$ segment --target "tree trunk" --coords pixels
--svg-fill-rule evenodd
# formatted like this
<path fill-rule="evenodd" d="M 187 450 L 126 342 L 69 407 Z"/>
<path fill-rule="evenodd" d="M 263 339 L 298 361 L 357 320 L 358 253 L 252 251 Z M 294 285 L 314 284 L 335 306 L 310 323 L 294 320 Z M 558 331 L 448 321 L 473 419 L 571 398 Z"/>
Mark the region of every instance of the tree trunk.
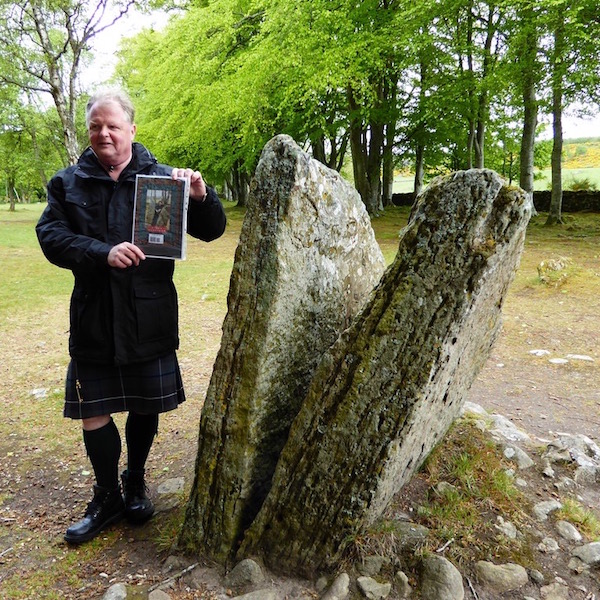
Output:
<path fill-rule="evenodd" d="M 536 81 L 535 71 L 537 62 L 538 37 L 534 21 L 534 16 L 532 7 L 523 8 L 520 21 L 524 29 L 521 33 L 521 41 L 519 45 L 521 68 L 520 74 L 522 85 L 522 96 L 524 112 L 524 116 L 520 150 L 520 166 L 519 183 L 520 187 L 533 197 L 534 181 L 534 155 L 537 120 L 537 112 L 538 106 L 535 93 Z"/>
<path fill-rule="evenodd" d="M 383 152 L 383 175 L 382 198 L 382 202 L 384 207 L 392 205 L 394 178 L 394 171 L 393 148 L 395 133 L 395 125 L 389 122 L 386 127 L 386 132 L 385 136 L 386 140 Z"/>
<path fill-rule="evenodd" d="M 350 111 L 350 139 L 355 185 L 366 207 L 369 214 L 373 216 L 379 214 L 382 208 L 381 197 L 381 178 L 382 152 L 384 136 L 383 132 L 384 126 L 380 123 L 370 123 L 366 129 L 360 114 L 360 109 L 356 101 L 352 90 L 348 89 L 347 94 Z"/>
<path fill-rule="evenodd" d="M 428 84 L 428 79 L 427 62 L 421 53 L 419 60 L 419 73 L 420 79 L 418 112 L 419 120 L 414 132 L 415 148 L 415 172 L 413 190 L 413 200 L 421 193 L 424 183 L 424 171 L 425 141 L 428 137 L 427 132 L 427 122 L 426 91 Z"/>
<path fill-rule="evenodd" d="M 383 164 L 382 203 L 383 207 L 392 205 L 394 178 L 394 158 L 393 149 L 395 144 L 396 130 L 396 111 L 393 110 L 390 117 L 385 125 L 384 131 L 383 154 Z M 382 101 L 386 101 L 395 108 L 397 100 L 397 79 L 390 76 L 390 80 L 386 80 L 383 90 Z"/>
<path fill-rule="evenodd" d="M 326 148 L 326 142 L 325 135 L 321 134 L 315 140 L 311 140 L 312 154 L 314 158 L 328 167 L 339 172 L 342 166 L 346 151 L 348 137 L 346 133 L 339 139 L 331 137 L 327 140 L 330 151 L 328 155 Z"/>
<path fill-rule="evenodd" d="M 562 58 L 564 50 L 564 16 L 557 10 L 557 23 L 554 34 L 553 70 L 552 77 L 552 104 L 553 126 L 553 145 L 551 159 L 552 179 L 550 205 L 546 225 L 562 224 L 562 155 L 563 141 L 562 120 L 563 98 L 563 73 Z"/>
<path fill-rule="evenodd" d="M 472 2 L 469 2 L 469 8 L 467 16 L 467 62 L 469 78 L 469 86 L 467 92 L 469 103 L 468 128 L 467 147 L 467 161 L 466 168 L 470 169 L 474 166 L 473 161 L 473 153 L 476 142 L 476 115 L 475 92 L 474 88 L 475 82 L 475 78 L 473 54 L 473 15 Z"/>
<path fill-rule="evenodd" d="M 232 168 L 228 182 L 232 197 L 237 203 L 238 208 L 247 206 L 247 202 L 249 191 L 249 177 L 242 168 L 240 161 L 236 161 Z"/>
<path fill-rule="evenodd" d="M 458 415 L 470 385 L 486 359 L 499 330 L 501 305 L 519 260 L 532 205 L 519 189 L 504 188 L 501 177 L 489 171 L 466 171 L 438 179 L 421 196 L 402 235 L 398 255 L 353 323 L 321 359 L 279 461 L 268 497 L 245 538 L 237 558 L 259 554 L 271 568 L 308 575 L 337 567 L 348 545 L 381 515 L 393 497 L 412 476 Z"/>
<path fill-rule="evenodd" d="M 474 167 L 480 169 L 484 168 L 484 157 L 485 153 L 484 150 L 485 138 L 486 118 L 483 113 L 487 113 L 487 99 L 486 94 L 481 94 L 479 98 L 479 103 L 478 107 L 479 113 L 474 142 L 474 148 L 475 154 Z"/>
<path fill-rule="evenodd" d="M 59 63 L 55 60 L 47 60 L 47 66 L 48 70 L 47 81 L 62 126 L 64 143 L 68 159 L 70 164 L 76 164 L 80 153 L 74 118 L 75 96 L 75 82 L 78 71 L 79 59 L 81 48 L 72 34 L 69 38 L 71 48 L 73 52 L 73 65 L 69 72 L 69 88 L 70 98 L 66 98 L 63 88 L 64 83 L 61 76 Z M 47 56 L 53 56 L 53 44 L 46 28 L 45 15 L 36 3 L 32 3 L 31 7 L 37 32 L 42 46 Z"/>
<path fill-rule="evenodd" d="M 519 181 L 520 187 L 532 196 L 534 187 L 534 159 L 535 139 L 537 123 L 537 101 L 535 95 L 534 81 L 532 77 L 528 77 L 524 82 L 523 94 L 524 116 L 520 153 L 520 168 Z"/>
<path fill-rule="evenodd" d="M 495 6 L 489 4 L 489 14 L 487 19 L 486 34 L 486 38 L 483 51 L 484 55 L 481 79 L 481 90 L 478 99 L 477 115 L 478 113 L 475 143 L 475 164 L 476 168 L 484 168 L 485 160 L 485 137 L 486 125 L 488 120 L 489 104 L 489 97 L 488 82 L 493 63 L 492 45 L 496 32 L 496 24 L 494 21 Z"/>
<path fill-rule="evenodd" d="M 327 164 L 327 161 L 325 149 L 325 140 L 324 135 L 319 135 L 316 140 L 312 141 L 312 153 L 314 158 L 323 164 Z"/>
<path fill-rule="evenodd" d="M 423 143 L 417 142 L 415 152 L 415 171 L 414 182 L 413 197 L 416 198 L 421 192 L 423 188 L 424 180 L 424 148 Z"/>
<path fill-rule="evenodd" d="M 9 203 L 9 212 L 15 212 L 16 199 L 15 188 L 15 181 L 14 177 L 9 177 L 7 181 L 7 187 Z"/>

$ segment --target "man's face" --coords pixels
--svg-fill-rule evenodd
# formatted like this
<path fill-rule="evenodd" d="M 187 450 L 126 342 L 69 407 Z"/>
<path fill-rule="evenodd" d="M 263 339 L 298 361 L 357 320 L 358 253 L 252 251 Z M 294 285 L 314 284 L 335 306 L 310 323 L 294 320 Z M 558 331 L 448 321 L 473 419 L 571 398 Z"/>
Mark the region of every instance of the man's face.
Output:
<path fill-rule="evenodd" d="M 106 101 L 99 104 L 95 104 L 90 112 L 88 132 L 91 146 L 101 163 L 108 167 L 118 165 L 129 160 L 131 153 L 131 145 L 135 136 L 136 126 L 129 122 L 127 115 L 116 101 Z"/>

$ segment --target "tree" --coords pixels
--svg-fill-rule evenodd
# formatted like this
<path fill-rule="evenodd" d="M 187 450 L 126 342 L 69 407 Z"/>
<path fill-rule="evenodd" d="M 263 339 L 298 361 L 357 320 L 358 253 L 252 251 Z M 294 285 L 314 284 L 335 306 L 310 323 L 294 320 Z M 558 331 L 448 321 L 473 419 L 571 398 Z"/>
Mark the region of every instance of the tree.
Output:
<path fill-rule="evenodd" d="M 276 109 L 268 101 L 266 90 L 281 83 L 280 78 L 268 79 L 269 73 L 256 55 L 248 52 L 262 35 L 264 12 L 258 3 L 220 0 L 207 6 L 193 7 L 179 16 L 174 17 L 163 31 L 146 31 L 124 43 L 116 73 L 136 100 L 139 128 L 138 139 L 146 143 L 166 162 L 187 164 L 201 169 L 209 181 L 227 184 L 240 206 L 245 203 L 250 178 L 262 148 L 275 131 Z M 186 77 L 173 67 L 176 62 L 186 65 Z M 211 27 L 199 28 L 198 22 L 209 23 Z"/>
<path fill-rule="evenodd" d="M 550 225 L 562 223 L 562 158 L 563 136 L 562 120 L 564 108 L 576 100 L 583 103 L 587 98 L 591 103 L 600 104 L 600 74 L 597 69 L 600 59 L 600 41 L 595 34 L 595 28 L 589 24 L 600 24 L 600 10 L 595 2 L 588 0 L 579 0 L 575 2 L 564 0 L 548 1 L 546 8 L 546 21 L 549 33 L 546 54 L 549 72 L 550 102 L 553 121 L 552 186 L 550 207 L 546 223 Z"/>
<path fill-rule="evenodd" d="M 62 127 L 63 142 L 68 162 L 75 163 L 80 153 L 75 119 L 78 94 L 78 79 L 85 54 L 93 37 L 113 24 L 124 15 L 135 0 L 123 0 L 112 2 L 106 0 L 90 3 L 83 0 L 62 0 L 55 2 L 40 0 L 28 0 L 20 3 L 0 2 L 0 84 L 13 86 L 24 92 L 51 96 Z M 114 8 L 115 16 L 108 16 Z"/>
<path fill-rule="evenodd" d="M 214 181 L 223 183 L 243 205 L 250 180 L 264 144 L 276 134 L 288 133 L 329 167 L 340 169 L 349 146 L 354 183 L 371 215 L 376 215 L 391 197 L 394 163 L 415 160 L 415 191 L 421 188 L 427 174 L 485 165 L 519 165 L 521 186 L 532 191 L 533 155 L 538 110 L 548 108 L 552 56 L 551 17 L 567 0 L 437 1 L 378 0 L 330 2 L 326 0 L 300 0 L 292 4 L 281 0 L 219 0 L 194 3 L 161 33 L 149 31 L 127 42 L 118 71 L 137 102 L 140 140 L 147 142 L 166 161 L 197 165 Z M 579 95 L 597 99 L 597 42 L 572 22 L 595 21 L 598 11 L 592 0 L 581 0 L 570 9 L 564 51 L 570 62 L 563 78 L 563 108 Z M 521 142 L 517 161 L 509 119 L 522 120 Z M 188 77 L 182 79 L 176 65 L 185 63 Z M 198 23 L 210 23 L 210 27 L 198 28 Z M 501 156 L 500 139 L 507 154 Z"/>
<path fill-rule="evenodd" d="M 538 55 L 539 47 L 540 29 L 538 23 L 539 17 L 537 7 L 539 3 L 532 0 L 526 0 L 517 6 L 517 27 L 510 55 L 514 58 L 517 69 L 517 84 L 521 92 L 523 111 L 523 123 L 519 157 L 520 162 L 519 181 L 519 186 L 532 196 L 534 180 L 534 152 L 537 123 L 538 103 L 536 96 L 536 90 L 539 86 L 542 75 L 542 71 Z"/>
<path fill-rule="evenodd" d="M 59 150 L 61 144 L 55 135 L 59 127 L 56 114 L 36 106 L 34 98 L 30 97 L 27 104 L 23 105 L 19 100 L 19 91 L 13 87 L 0 88 L 0 121 L 2 125 L 0 132 L 0 180 L 13 209 L 16 201 L 20 200 L 25 201 L 42 196 L 49 172 L 55 171 L 63 165 L 63 156 Z"/>

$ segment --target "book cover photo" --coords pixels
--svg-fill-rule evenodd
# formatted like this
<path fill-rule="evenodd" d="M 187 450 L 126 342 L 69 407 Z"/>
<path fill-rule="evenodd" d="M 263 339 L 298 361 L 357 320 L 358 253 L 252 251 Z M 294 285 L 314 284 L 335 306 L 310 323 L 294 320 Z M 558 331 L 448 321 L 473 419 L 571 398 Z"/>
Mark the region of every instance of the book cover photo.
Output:
<path fill-rule="evenodd" d="M 141 248 L 146 257 L 184 260 L 186 255 L 186 234 L 187 212 L 189 196 L 189 181 L 183 178 L 177 180 L 167 176 L 136 175 L 136 180 L 132 242 Z"/>

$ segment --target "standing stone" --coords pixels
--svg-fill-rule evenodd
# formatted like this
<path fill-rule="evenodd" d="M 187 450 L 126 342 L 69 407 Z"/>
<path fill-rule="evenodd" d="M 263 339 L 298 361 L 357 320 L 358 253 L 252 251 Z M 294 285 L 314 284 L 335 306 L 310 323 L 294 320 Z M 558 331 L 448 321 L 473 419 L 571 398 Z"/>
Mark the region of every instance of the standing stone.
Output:
<path fill-rule="evenodd" d="M 275 465 L 319 359 L 360 309 L 386 267 L 364 206 L 356 190 L 336 173 L 308 156 L 287 136 L 277 136 L 265 146 L 254 178 L 232 272 L 222 339 L 202 412 L 195 478 L 180 541 L 217 559 L 229 559 L 246 527 L 255 517 L 269 489 Z"/>
<path fill-rule="evenodd" d="M 487 170 L 469 170 L 435 180 L 419 198 L 401 238 L 397 256 L 360 314 L 321 360 L 277 466 L 270 493 L 246 537 L 239 554 L 261 554 L 267 563 L 282 569 L 310 573 L 335 566 L 349 543 L 381 515 L 393 496 L 407 483 L 459 414 L 471 383 L 486 360 L 500 329 L 502 303 L 519 261 L 532 205 L 522 190 L 506 187 L 499 175 Z"/>

